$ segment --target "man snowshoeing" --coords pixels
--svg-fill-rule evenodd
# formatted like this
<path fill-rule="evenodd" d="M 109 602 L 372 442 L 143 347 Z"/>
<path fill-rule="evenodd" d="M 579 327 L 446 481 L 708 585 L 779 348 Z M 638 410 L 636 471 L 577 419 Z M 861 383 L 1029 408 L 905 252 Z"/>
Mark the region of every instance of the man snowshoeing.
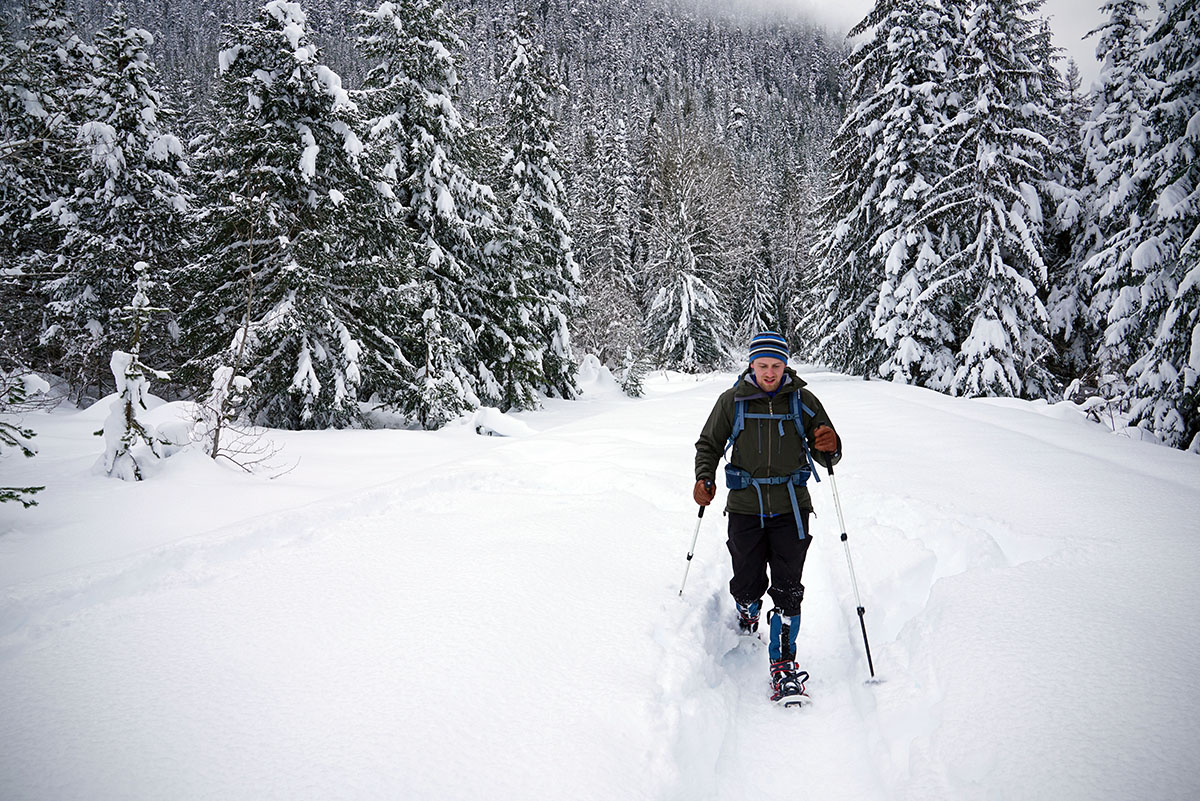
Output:
<path fill-rule="evenodd" d="M 716 467 L 728 448 L 727 483 L 728 548 L 732 557 L 733 575 L 730 585 L 742 633 L 757 632 L 763 597 L 768 591 L 775 607 L 768 612 L 772 701 L 791 706 L 807 701 L 803 683 L 809 675 L 796 666 L 796 643 L 804 591 L 802 572 L 809 544 L 808 518 L 813 506 L 805 485 L 813 471 L 813 455 L 821 465 L 841 459 L 841 443 L 824 408 L 787 362 L 789 355 L 786 339 L 776 332 L 763 332 L 751 339 L 748 369 L 718 399 L 696 443 L 694 500 L 704 507 L 714 500 Z"/>

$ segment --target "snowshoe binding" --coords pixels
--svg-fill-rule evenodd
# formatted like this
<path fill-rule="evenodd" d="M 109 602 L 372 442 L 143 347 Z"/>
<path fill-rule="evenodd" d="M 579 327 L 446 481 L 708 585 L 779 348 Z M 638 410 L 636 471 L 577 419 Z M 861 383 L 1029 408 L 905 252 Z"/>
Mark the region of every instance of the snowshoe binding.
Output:
<path fill-rule="evenodd" d="M 771 663 L 770 669 L 772 686 L 771 700 L 782 707 L 802 707 L 811 703 L 811 699 L 805 691 L 805 683 L 809 678 L 809 674 L 805 671 L 797 669 L 795 662 L 783 660 Z"/>
<path fill-rule="evenodd" d="M 744 603 L 735 599 L 736 606 L 738 614 L 738 624 L 741 635 L 749 635 L 757 632 L 762 603 L 761 600 Z"/>

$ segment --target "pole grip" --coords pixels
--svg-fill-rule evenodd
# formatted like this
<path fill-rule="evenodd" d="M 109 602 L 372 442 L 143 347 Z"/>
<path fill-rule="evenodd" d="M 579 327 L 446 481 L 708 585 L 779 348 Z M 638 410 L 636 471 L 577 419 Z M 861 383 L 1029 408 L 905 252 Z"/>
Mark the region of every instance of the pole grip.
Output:
<path fill-rule="evenodd" d="M 704 480 L 705 489 L 711 492 L 713 488 L 713 481 L 709 480 Z M 699 506 L 698 518 L 702 518 L 706 507 L 704 506 Z"/>
<path fill-rule="evenodd" d="M 695 549 L 706 506 L 699 506 L 698 517 L 696 526 L 691 546 L 688 552 L 684 575 L 678 597 L 682 597 L 690 569 L 691 562 L 694 556 Z M 710 480 L 705 480 L 705 485 L 706 489 L 711 490 L 714 483 Z"/>

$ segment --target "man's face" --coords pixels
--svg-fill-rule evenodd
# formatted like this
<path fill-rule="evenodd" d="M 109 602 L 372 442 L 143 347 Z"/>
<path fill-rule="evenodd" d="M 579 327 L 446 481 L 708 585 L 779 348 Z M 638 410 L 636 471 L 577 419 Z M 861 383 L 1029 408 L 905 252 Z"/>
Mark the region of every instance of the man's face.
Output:
<path fill-rule="evenodd" d="M 778 388 L 784 375 L 785 363 L 779 359 L 767 357 L 759 357 L 751 362 L 750 366 L 759 387 L 768 392 L 772 392 Z"/>

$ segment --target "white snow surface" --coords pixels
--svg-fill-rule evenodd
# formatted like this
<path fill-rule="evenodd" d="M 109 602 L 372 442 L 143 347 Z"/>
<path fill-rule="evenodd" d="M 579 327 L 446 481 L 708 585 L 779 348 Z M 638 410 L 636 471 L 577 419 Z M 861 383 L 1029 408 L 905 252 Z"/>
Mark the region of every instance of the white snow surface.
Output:
<path fill-rule="evenodd" d="M 1187 799 L 1200 797 L 1200 695 L 1195 686 L 1200 667 L 1200 463 L 1196 456 L 1112 435 L 1069 404 L 957 399 L 903 385 L 803 370 L 845 441 L 836 476 L 879 683 L 871 685 L 829 478 L 817 485 L 799 649 L 814 704 L 803 711 L 777 709 L 768 700 L 766 645 L 734 633 L 721 492 L 703 519 L 684 597 L 678 592 L 698 514 L 692 499 L 694 441 L 714 401 L 734 375 L 650 374 L 645 399 L 626 399 L 593 363 L 580 401 L 545 400 L 543 410 L 511 416 L 490 409 L 435 433 L 409 430 L 268 432 L 289 471 L 270 479 L 225 468 L 190 449 L 167 459 L 142 483 L 93 475 L 105 406 L 25 414 L 41 454 L 0 460 L 0 486 L 46 485 L 36 509 L 0 508 L 0 799 L 490 799 L 948 799 Z M 174 402 L 146 413 L 156 426 L 187 407 Z"/>

